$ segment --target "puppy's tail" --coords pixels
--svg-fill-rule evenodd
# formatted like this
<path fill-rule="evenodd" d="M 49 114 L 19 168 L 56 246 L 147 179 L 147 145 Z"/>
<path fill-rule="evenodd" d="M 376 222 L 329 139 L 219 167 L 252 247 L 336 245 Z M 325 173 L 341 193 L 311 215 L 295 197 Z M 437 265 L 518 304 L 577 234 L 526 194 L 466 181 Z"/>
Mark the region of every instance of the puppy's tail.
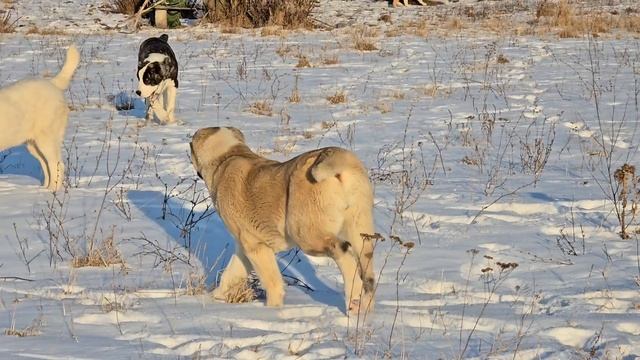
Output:
<path fill-rule="evenodd" d="M 373 217 L 373 188 L 369 180 L 366 168 L 354 153 L 340 148 L 327 148 L 322 150 L 310 168 L 311 177 L 318 183 L 333 177 L 341 183 L 343 198 L 347 206 L 345 212 L 345 218 L 342 231 L 344 238 L 350 246 L 350 252 L 358 264 L 359 275 L 363 283 L 363 291 L 360 305 L 362 310 L 366 312 L 373 310 L 374 306 L 375 278 L 373 263 L 374 247 L 376 239 Z"/>
<path fill-rule="evenodd" d="M 58 89 L 64 90 L 68 88 L 72 77 L 75 71 L 79 64 L 80 60 L 80 54 L 77 48 L 72 43 L 67 50 L 65 63 L 59 73 L 55 77 L 50 80 Z"/>
<path fill-rule="evenodd" d="M 332 177 L 336 177 L 340 179 L 341 174 L 348 170 L 354 170 L 358 173 L 364 173 L 366 177 L 366 170 L 358 158 L 351 152 L 340 148 L 330 147 L 322 150 L 310 168 L 310 172 L 313 179 L 317 182 L 321 182 L 326 179 Z"/>

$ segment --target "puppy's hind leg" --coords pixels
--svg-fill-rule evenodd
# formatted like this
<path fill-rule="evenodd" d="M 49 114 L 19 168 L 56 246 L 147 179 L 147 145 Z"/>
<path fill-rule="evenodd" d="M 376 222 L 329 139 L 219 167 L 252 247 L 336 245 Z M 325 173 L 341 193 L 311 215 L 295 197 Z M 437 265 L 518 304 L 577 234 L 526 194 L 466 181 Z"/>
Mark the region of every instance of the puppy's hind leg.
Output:
<path fill-rule="evenodd" d="M 353 314 L 357 315 L 359 313 L 363 284 L 360 275 L 358 272 L 358 264 L 355 258 L 350 252 L 350 244 L 347 242 L 341 242 L 336 239 L 329 255 L 337 264 L 341 272 L 343 277 L 345 297 L 345 306 L 347 314 Z"/>
<path fill-rule="evenodd" d="M 252 267 L 249 261 L 242 251 L 238 249 L 231 259 L 230 262 L 222 274 L 219 286 L 213 291 L 213 297 L 218 300 L 226 300 L 228 291 L 239 284 L 241 282 L 246 282 L 250 271 L 251 271 Z"/>
<path fill-rule="evenodd" d="M 42 153 L 34 141 L 28 141 L 26 144 L 28 150 L 31 155 L 39 161 L 43 174 L 44 179 L 43 180 L 43 186 L 49 187 L 50 177 L 50 170 L 49 165 L 44 157 Z"/>
<path fill-rule="evenodd" d="M 61 143 L 62 139 L 53 139 L 53 137 L 42 137 L 39 139 L 35 140 L 37 148 L 39 149 L 45 161 L 48 165 L 49 177 L 49 182 L 47 186 L 50 190 L 54 191 L 58 190 L 62 187 L 63 183 L 65 170 L 64 165 L 61 159 Z"/>
<path fill-rule="evenodd" d="M 167 97 L 166 106 L 167 115 L 168 119 L 168 123 L 175 123 L 176 119 L 174 114 L 175 110 L 175 104 L 176 100 L 177 90 L 173 83 L 174 82 L 170 82 L 167 87 L 166 92 Z"/>
<path fill-rule="evenodd" d="M 284 282 L 280 273 L 274 250 L 254 239 L 249 239 L 254 241 L 248 242 L 253 247 L 245 253 L 256 271 L 256 272 L 263 287 L 265 288 L 267 297 L 266 305 L 272 307 L 279 307 L 283 305 L 284 295 Z"/>

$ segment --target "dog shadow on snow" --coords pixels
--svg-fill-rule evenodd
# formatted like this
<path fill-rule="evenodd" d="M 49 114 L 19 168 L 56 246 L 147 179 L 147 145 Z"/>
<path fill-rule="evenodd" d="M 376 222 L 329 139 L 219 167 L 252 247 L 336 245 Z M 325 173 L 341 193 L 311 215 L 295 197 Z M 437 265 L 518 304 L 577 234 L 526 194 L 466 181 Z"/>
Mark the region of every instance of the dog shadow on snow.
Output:
<path fill-rule="evenodd" d="M 44 180 L 44 174 L 40 164 L 28 151 L 25 144 L 17 146 L 1 151 L 0 152 L 0 174 L 17 175 L 27 176 L 37 180 L 41 184 Z"/>
<path fill-rule="evenodd" d="M 202 264 L 207 274 L 207 287 L 214 285 L 221 272 L 226 266 L 235 251 L 235 243 L 216 212 L 201 221 L 191 230 L 191 255 L 196 257 Z M 331 306 L 337 307 L 344 312 L 344 303 L 342 294 L 324 283 L 317 275 L 314 267 L 302 251 L 293 251 L 284 252 L 278 256 L 278 263 L 286 283 L 296 285 L 316 301 Z M 128 193 L 129 201 L 149 218 L 154 220 L 177 244 L 184 245 L 185 240 L 176 220 L 171 220 L 176 215 L 168 215 L 162 220 L 164 197 L 163 193 L 156 191 L 132 191 Z M 179 200 L 171 198 L 166 203 L 166 214 L 188 214 L 189 210 Z M 204 213 L 196 213 L 193 218 L 198 219 Z"/>

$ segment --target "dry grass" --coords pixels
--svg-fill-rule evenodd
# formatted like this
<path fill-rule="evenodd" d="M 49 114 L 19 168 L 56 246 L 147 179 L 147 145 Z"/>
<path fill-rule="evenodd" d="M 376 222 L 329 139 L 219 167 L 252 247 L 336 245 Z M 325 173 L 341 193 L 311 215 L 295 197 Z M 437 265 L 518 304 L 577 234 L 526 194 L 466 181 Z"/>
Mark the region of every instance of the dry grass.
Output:
<path fill-rule="evenodd" d="M 297 87 L 293 89 L 292 93 L 289 98 L 289 102 L 294 103 L 300 103 L 301 101 L 301 97 Z"/>
<path fill-rule="evenodd" d="M 31 35 L 35 34 L 42 35 L 65 35 L 66 33 L 65 31 L 61 29 L 57 29 L 47 28 L 41 29 L 34 25 L 27 30 L 26 34 Z"/>
<path fill-rule="evenodd" d="M 354 43 L 354 47 L 356 50 L 363 51 L 374 51 L 378 50 L 377 46 L 374 43 L 367 39 L 356 39 Z"/>
<path fill-rule="evenodd" d="M 327 55 L 329 56 L 322 55 L 320 61 L 322 65 L 335 65 L 340 63 L 339 59 L 337 55 Z"/>
<path fill-rule="evenodd" d="M 249 283 L 245 281 L 238 283 L 229 290 L 226 295 L 225 302 L 230 303 L 244 303 L 253 301 L 256 298 L 255 293 L 252 288 L 247 284 Z"/>
<path fill-rule="evenodd" d="M 106 267 L 112 265 L 119 264 L 124 265 L 124 260 L 115 242 L 113 235 L 112 235 L 101 242 L 88 251 L 86 255 L 82 256 L 77 256 L 72 259 L 72 266 L 76 268 L 85 267 Z"/>
<path fill-rule="evenodd" d="M 332 95 L 328 96 L 326 99 L 332 104 L 339 104 L 346 103 L 347 99 L 347 97 L 346 93 L 342 90 L 338 90 L 337 92 Z"/>
<path fill-rule="evenodd" d="M 0 33 L 11 33 L 15 32 L 16 24 L 19 18 L 13 19 L 13 10 L 9 9 L 11 10 L 4 11 L 0 16 Z"/>
<path fill-rule="evenodd" d="M 311 17 L 311 13 L 318 4 L 318 0 L 272 0 L 268 1 L 258 0 L 207 0 L 204 2 L 207 9 L 208 16 L 207 17 L 210 22 L 242 27 L 247 28 L 254 28 L 268 26 L 280 26 L 287 29 L 304 28 L 310 28 L 313 26 Z"/>
<path fill-rule="evenodd" d="M 360 25 L 353 28 L 351 34 L 354 49 L 361 51 L 375 51 L 379 49 L 375 44 L 375 40 L 379 35 L 379 30 L 376 28 L 364 25 Z"/>
<path fill-rule="evenodd" d="M 4 334 L 8 336 L 27 337 L 40 335 L 43 324 L 42 317 L 37 317 L 39 318 L 34 319 L 32 323 L 28 326 L 23 329 L 15 329 L 14 323 L 12 326 L 13 327 L 5 329 Z"/>
<path fill-rule="evenodd" d="M 242 30 L 238 27 L 236 26 L 224 25 L 220 28 L 220 32 L 224 34 L 239 34 L 241 31 Z"/>
<path fill-rule="evenodd" d="M 296 64 L 296 68 L 308 68 L 312 66 L 308 58 L 304 55 L 299 55 L 298 58 L 298 63 Z"/>
<path fill-rule="evenodd" d="M 496 62 L 499 64 L 506 64 L 510 62 L 507 57 L 502 54 L 499 54 L 496 59 Z"/>
<path fill-rule="evenodd" d="M 438 94 L 439 90 L 439 86 L 431 84 L 432 85 L 426 85 L 422 87 L 418 88 L 419 93 L 420 93 L 425 96 L 430 97 L 436 97 Z"/>
<path fill-rule="evenodd" d="M 259 281 L 257 277 L 252 273 L 247 281 L 240 281 L 230 288 L 226 295 L 225 301 L 228 303 L 243 303 L 250 302 L 256 299 L 259 295 L 264 295 L 264 291 L 259 288 Z"/>
<path fill-rule="evenodd" d="M 391 112 L 393 110 L 393 106 L 392 103 L 383 101 L 382 101 L 375 104 L 375 109 L 379 111 L 383 114 Z"/>
<path fill-rule="evenodd" d="M 543 0 L 537 4 L 535 11 L 535 22 L 538 27 L 538 32 L 555 32 L 560 38 L 578 37 L 590 34 L 596 36 L 617 30 L 635 33 L 640 33 L 640 16 L 632 11 L 626 11 L 622 13 L 614 12 L 607 12 L 588 10 L 582 10 L 578 9 L 567 0 L 561 0 L 556 2 L 547 0 Z"/>
<path fill-rule="evenodd" d="M 465 28 L 464 22 L 461 18 L 457 17 L 452 17 L 448 19 L 444 25 L 445 29 L 451 31 L 459 31 Z"/>
<path fill-rule="evenodd" d="M 275 50 L 276 54 L 282 58 L 283 60 L 295 50 L 295 47 L 284 44 L 283 44 Z"/>
<path fill-rule="evenodd" d="M 430 33 L 430 22 L 426 19 L 413 19 L 404 22 L 393 28 L 389 30 L 385 33 L 386 36 L 391 37 L 406 35 L 414 35 L 420 37 L 427 37 Z"/>
<path fill-rule="evenodd" d="M 138 9 L 142 6 L 144 0 L 108 0 L 104 6 L 104 10 L 113 13 L 119 13 L 127 15 L 134 15 Z"/>
<path fill-rule="evenodd" d="M 260 34 L 262 37 L 275 36 L 282 36 L 286 34 L 286 31 L 281 27 L 283 26 L 265 26 L 260 29 Z"/>
<path fill-rule="evenodd" d="M 207 292 L 206 279 L 206 274 L 201 273 L 190 272 L 186 280 L 186 289 L 185 294 L 192 296 L 205 294 Z"/>
<path fill-rule="evenodd" d="M 264 100 L 260 100 L 250 105 L 249 110 L 252 113 L 263 116 L 272 116 L 273 114 L 273 109 L 271 105 L 268 101 Z"/>

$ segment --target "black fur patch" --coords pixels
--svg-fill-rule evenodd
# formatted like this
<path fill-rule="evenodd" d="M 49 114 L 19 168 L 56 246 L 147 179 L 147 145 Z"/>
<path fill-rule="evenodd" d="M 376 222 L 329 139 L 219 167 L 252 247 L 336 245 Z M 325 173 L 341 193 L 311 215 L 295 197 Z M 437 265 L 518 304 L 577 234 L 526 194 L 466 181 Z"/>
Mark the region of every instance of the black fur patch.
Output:
<path fill-rule="evenodd" d="M 159 67 L 151 69 L 152 64 L 148 67 L 143 76 L 144 83 L 148 85 L 156 85 L 165 79 L 172 79 L 176 88 L 178 88 L 178 63 L 174 53 L 168 42 L 168 36 L 164 34 L 159 37 L 152 37 L 147 39 L 141 43 L 138 56 L 138 71 L 149 63 L 145 61 L 149 56 L 151 54 L 156 53 L 165 55 L 168 57 L 161 63 L 157 63 Z M 153 82 L 144 81 L 150 71 L 152 74 L 148 75 L 148 80 Z M 156 83 L 158 77 L 162 77 L 162 79 Z"/>
<path fill-rule="evenodd" d="M 149 64 L 145 71 L 144 71 L 142 80 L 145 85 L 156 86 L 160 84 L 165 78 L 163 73 L 161 64 L 157 63 L 158 62 L 154 62 Z"/>
<path fill-rule="evenodd" d="M 366 293 L 369 293 L 373 292 L 375 283 L 375 280 L 372 278 L 366 278 L 364 282 L 363 280 L 363 288 Z"/>

